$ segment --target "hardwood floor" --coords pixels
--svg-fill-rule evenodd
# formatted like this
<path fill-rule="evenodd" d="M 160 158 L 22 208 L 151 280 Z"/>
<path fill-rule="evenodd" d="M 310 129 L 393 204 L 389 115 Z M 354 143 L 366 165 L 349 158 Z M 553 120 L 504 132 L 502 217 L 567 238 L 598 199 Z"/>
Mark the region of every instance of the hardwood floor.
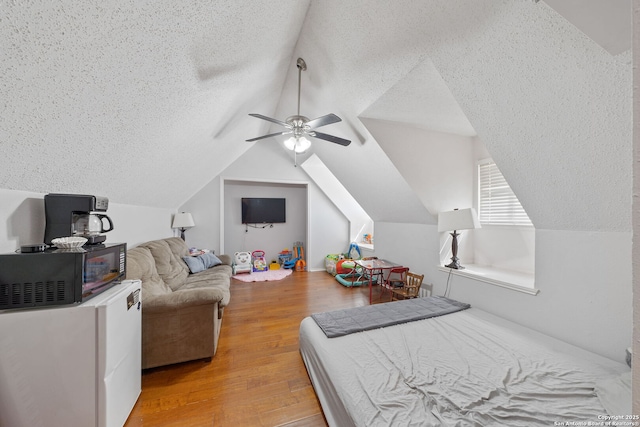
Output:
<path fill-rule="evenodd" d="M 298 349 L 298 331 L 301 320 L 312 313 L 364 305 L 368 304 L 368 287 L 347 288 L 341 285 L 330 275 L 324 272 L 296 272 L 281 281 L 245 283 L 231 279 L 231 303 L 225 310 L 218 350 L 212 361 L 196 361 L 148 370 L 142 375 L 142 392 L 124 427 L 155 426 L 178 426 L 182 427 L 203 426 L 326 426 L 326 422 L 308 377 Z"/>

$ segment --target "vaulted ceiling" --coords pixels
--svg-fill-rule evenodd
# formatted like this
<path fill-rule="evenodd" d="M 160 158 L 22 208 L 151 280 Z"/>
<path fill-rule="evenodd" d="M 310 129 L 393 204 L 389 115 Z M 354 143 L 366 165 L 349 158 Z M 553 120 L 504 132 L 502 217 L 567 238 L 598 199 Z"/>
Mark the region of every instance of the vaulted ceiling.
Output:
<path fill-rule="evenodd" d="M 247 116 L 252 112 L 283 119 L 295 112 L 297 91 L 296 59 L 303 56 L 309 68 L 303 75 L 301 111 L 310 118 L 333 112 L 344 119 L 325 131 L 355 141 L 346 149 L 326 142 L 314 143 L 313 149 L 375 219 L 431 223 L 420 197 L 362 124 L 361 118 L 388 121 L 414 127 L 480 139 L 495 158 L 534 220 L 547 228 L 626 229 L 631 222 L 627 213 L 611 223 L 611 213 L 626 209 L 630 192 L 630 141 L 631 129 L 630 0 L 595 1 L 469 0 L 271 0 L 244 2 L 234 0 L 137 2 L 48 0 L 0 1 L 0 69 L 0 188 L 42 192 L 65 192 L 107 195 L 115 203 L 176 208 L 254 145 L 244 141 L 272 130 L 268 123 Z M 368 196 L 371 185 L 390 190 L 385 205 Z M 608 206 L 596 212 L 566 215 L 590 202 Z M 366 157 L 371 172 L 352 172 L 352 159 Z M 607 178 L 594 177 L 589 168 L 606 167 Z M 570 192 L 563 187 L 570 180 L 582 183 Z M 538 169 L 536 173 L 522 172 L 530 165 Z M 620 25 L 629 11 L 629 26 Z"/>

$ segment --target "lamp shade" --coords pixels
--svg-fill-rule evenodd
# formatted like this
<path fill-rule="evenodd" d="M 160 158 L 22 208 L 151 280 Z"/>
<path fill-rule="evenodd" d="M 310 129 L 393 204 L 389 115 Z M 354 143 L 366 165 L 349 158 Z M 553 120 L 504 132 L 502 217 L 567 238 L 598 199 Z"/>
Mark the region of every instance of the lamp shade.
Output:
<path fill-rule="evenodd" d="M 191 213 L 180 212 L 182 213 L 176 213 L 173 219 L 172 228 L 190 228 L 195 226 Z"/>
<path fill-rule="evenodd" d="M 481 228 L 476 212 L 474 208 L 463 209 L 443 212 L 438 213 L 438 231 L 440 232 L 458 230 L 472 229 Z"/>

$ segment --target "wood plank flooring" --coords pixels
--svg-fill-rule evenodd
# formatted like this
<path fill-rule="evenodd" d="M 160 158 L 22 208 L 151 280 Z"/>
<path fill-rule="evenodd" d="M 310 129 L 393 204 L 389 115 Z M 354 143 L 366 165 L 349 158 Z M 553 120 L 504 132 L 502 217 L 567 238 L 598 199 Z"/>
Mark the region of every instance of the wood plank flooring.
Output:
<path fill-rule="evenodd" d="M 364 305 L 368 304 L 368 287 L 345 288 L 326 272 L 296 272 L 281 281 L 245 283 L 231 279 L 231 303 L 225 310 L 217 353 L 211 361 L 197 361 L 153 369 L 142 373 L 142 392 L 124 427 L 159 426 L 199 427 L 204 426 L 310 426 L 327 426 L 321 409 L 308 377 L 298 349 L 298 331 L 301 320 L 312 313 Z M 374 288 L 374 302 L 379 297 Z"/>

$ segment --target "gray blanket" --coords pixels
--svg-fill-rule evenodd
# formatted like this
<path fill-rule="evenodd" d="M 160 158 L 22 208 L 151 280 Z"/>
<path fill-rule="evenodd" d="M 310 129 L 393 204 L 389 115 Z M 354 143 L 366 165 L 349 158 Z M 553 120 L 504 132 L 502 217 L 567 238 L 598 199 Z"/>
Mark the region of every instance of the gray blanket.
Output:
<path fill-rule="evenodd" d="M 434 296 L 423 298 L 418 298 L 340 310 L 314 314 L 310 315 L 329 338 L 337 337 L 363 331 L 439 316 L 463 310 L 469 308 L 470 304 L 463 303 L 441 296 Z"/>

